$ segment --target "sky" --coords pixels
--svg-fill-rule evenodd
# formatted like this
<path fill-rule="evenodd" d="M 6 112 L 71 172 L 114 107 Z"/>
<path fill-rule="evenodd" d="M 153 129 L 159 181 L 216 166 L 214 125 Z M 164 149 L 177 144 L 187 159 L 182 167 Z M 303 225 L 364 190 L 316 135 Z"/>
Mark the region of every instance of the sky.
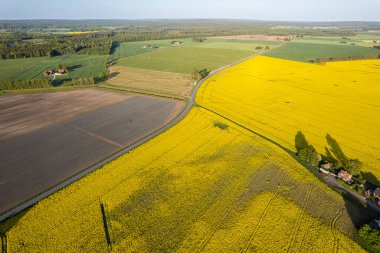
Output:
<path fill-rule="evenodd" d="M 185 18 L 215 18 L 238 19 L 268 20 L 285 21 L 380 21 L 380 0 L 227 0 L 132 0 L 52 0 L 48 1 L 44 0 L 0 0 L 0 19 L 155 19 L 166 18 L 170 19 Z"/>

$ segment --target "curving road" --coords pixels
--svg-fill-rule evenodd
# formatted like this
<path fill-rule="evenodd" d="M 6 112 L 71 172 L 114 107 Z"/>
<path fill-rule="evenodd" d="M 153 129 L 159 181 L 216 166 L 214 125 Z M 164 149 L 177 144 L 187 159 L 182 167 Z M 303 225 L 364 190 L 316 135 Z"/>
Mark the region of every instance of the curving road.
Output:
<path fill-rule="evenodd" d="M 73 183 L 105 165 L 110 162 L 127 153 L 141 145 L 163 133 L 169 129 L 174 126 L 187 116 L 192 108 L 195 104 L 195 99 L 198 91 L 201 86 L 207 79 L 220 72 L 226 69 L 239 64 L 242 62 L 252 58 L 257 55 L 253 55 L 231 64 L 221 68 L 213 71 L 206 77 L 197 83 L 194 89 L 187 105 L 185 109 L 172 121 L 162 128 L 138 141 L 107 158 L 98 163 L 95 164 L 72 177 L 61 183 L 41 194 L 23 203 L 17 207 L 7 212 L 3 213 L 0 217 L 0 222 L 1 222 L 15 215 L 32 206 L 38 202 Z"/>

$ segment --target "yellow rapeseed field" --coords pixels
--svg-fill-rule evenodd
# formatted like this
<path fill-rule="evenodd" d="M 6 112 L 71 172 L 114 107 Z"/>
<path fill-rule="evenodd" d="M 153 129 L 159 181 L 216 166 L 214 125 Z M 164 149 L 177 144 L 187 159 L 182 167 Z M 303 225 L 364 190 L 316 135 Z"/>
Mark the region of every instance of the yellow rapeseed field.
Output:
<path fill-rule="evenodd" d="M 198 103 L 239 123 L 269 138 L 290 149 L 294 150 L 294 137 L 299 130 L 305 134 L 310 143 L 317 147 L 319 152 L 323 153 L 327 144 L 325 137 L 327 133 L 337 140 L 349 158 L 361 160 L 364 164 L 363 171 L 374 174 L 380 180 L 380 60 L 371 60 L 328 63 L 324 65 L 309 64 L 260 56 L 226 70 L 209 79 L 202 87 L 197 98 Z"/>
<path fill-rule="evenodd" d="M 194 108 L 186 118 L 170 130 L 39 203 L 18 218 L 18 222 L 7 232 L 9 252 L 105 252 L 109 250 L 113 252 L 281 252 L 287 250 L 294 252 L 306 251 L 315 252 L 362 252 L 360 246 L 350 239 L 353 225 L 345 206 L 344 200 L 278 147 L 249 132 L 227 122 L 204 109 Z M 112 246 L 107 245 L 100 204 L 105 204 L 106 221 Z M 230 125 L 228 130 L 223 130 L 213 125 L 216 120 Z"/>

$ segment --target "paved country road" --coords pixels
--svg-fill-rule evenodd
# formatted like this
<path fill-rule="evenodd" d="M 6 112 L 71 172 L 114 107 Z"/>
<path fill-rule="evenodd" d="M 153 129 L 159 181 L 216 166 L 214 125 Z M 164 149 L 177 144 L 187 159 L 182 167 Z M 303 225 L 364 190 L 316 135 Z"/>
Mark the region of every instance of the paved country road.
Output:
<path fill-rule="evenodd" d="M 338 189 L 343 190 L 350 194 L 351 195 L 356 199 L 366 205 L 370 207 L 380 213 L 380 207 L 374 203 L 369 201 L 364 197 L 357 193 L 357 192 L 347 188 L 342 185 L 332 176 L 328 175 L 321 176 L 325 182 L 331 186 Z"/>
<path fill-rule="evenodd" d="M 82 178 L 94 171 L 102 167 L 110 162 L 127 153 L 148 141 L 154 138 L 168 130 L 179 122 L 186 117 L 195 103 L 196 94 L 201 86 L 207 79 L 216 74 L 224 70 L 256 56 L 257 55 L 253 55 L 231 64 L 216 70 L 210 72 L 208 76 L 202 80 L 197 83 L 194 89 L 187 105 L 185 109 L 172 121 L 165 126 L 153 133 L 136 142 L 105 159 L 100 162 L 95 164 L 72 177 L 61 183 L 25 202 L 13 209 L 4 213 L 0 217 L 0 222 L 1 222 L 32 206 L 41 200 L 62 189 Z"/>

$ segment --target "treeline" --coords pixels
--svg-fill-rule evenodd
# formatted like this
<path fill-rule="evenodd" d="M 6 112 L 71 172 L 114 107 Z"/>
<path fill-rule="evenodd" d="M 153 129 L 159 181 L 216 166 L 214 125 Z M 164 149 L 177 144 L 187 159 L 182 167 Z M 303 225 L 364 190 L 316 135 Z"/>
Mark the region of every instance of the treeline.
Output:
<path fill-rule="evenodd" d="M 0 58 L 3 59 L 29 58 L 34 57 L 42 57 L 47 56 L 49 57 L 67 54 L 90 55 L 107 55 L 110 53 L 113 40 L 112 38 L 104 37 L 99 38 L 91 36 L 74 36 L 72 37 L 53 37 L 49 39 L 42 40 L 42 42 L 35 43 L 19 39 L 6 39 L 0 40 Z"/>
<path fill-rule="evenodd" d="M 91 77 L 86 77 L 88 78 L 83 78 L 75 79 L 68 81 L 63 82 L 62 86 L 66 86 L 64 87 L 71 86 L 79 86 L 90 85 L 94 85 L 95 83 L 95 79 Z"/>
<path fill-rule="evenodd" d="M 15 81 L 4 81 L 0 82 L 0 90 L 15 90 L 26 89 L 45 88 L 52 87 L 52 86 L 49 81 L 45 79 L 46 80 L 33 80 L 27 81 L 23 80 Z"/>
<path fill-rule="evenodd" d="M 328 62 L 339 61 L 350 61 L 359 60 L 376 59 L 380 59 L 380 54 L 369 54 L 365 55 L 359 55 L 346 57 L 330 58 L 317 58 L 313 60 L 309 60 L 310 63 L 323 64 Z"/>
<path fill-rule="evenodd" d="M 76 79 L 67 80 L 67 81 L 56 80 L 57 82 L 61 82 L 61 85 L 59 85 L 53 81 L 52 83 L 47 80 L 48 79 L 36 80 L 32 80 L 28 81 L 24 80 L 12 81 L 1 81 L 0 84 L 0 91 L 11 90 L 35 89 L 44 88 L 49 88 L 57 86 L 66 87 L 81 86 L 88 85 L 92 85 L 96 84 L 96 83 L 104 80 L 100 74 L 99 77 L 95 79 L 96 78 L 91 77 L 87 77 Z"/>

